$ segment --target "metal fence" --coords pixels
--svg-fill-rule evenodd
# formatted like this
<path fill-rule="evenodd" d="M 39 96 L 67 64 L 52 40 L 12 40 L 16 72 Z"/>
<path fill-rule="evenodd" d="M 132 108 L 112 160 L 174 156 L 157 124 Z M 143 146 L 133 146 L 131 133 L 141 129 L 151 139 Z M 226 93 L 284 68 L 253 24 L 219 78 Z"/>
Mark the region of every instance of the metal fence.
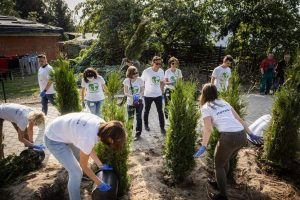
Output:
<path fill-rule="evenodd" d="M 0 77 L 0 82 L 1 86 L 0 91 L 0 103 L 10 102 L 21 103 L 27 103 L 31 102 L 38 101 L 38 85 L 37 74 L 34 74 L 22 77 L 20 72 L 15 72 L 9 77 Z"/>

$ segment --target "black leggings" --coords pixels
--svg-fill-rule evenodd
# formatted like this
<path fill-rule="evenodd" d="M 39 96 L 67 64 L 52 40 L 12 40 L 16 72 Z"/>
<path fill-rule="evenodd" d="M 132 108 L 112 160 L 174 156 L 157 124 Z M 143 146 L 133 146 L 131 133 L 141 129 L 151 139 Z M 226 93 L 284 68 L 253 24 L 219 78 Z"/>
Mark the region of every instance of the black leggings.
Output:
<path fill-rule="evenodd" d="M 165 102 L 165 109 L 164 110 L 166 118 L 168 118 L 168 104 L 171 99 L 171 96 L 172 90 L 168 88 L 165 90 L 164 96 Z"/>
<path fill-rule="evenodd" d="M 146 97 L 146 96 L 144 97 L 145 103 L 144 120 L 145 127 L 146 125 L 147 127 L 149 123 L 148 122 L 149 113 L 151 106 L 152 102 L 154 101 L 155 104 L 157 109 L 160 125 L 160 128 L 163 129 L 165 125 L 164 116 L 162 106 L 162 96 L 154 97 Z"/>

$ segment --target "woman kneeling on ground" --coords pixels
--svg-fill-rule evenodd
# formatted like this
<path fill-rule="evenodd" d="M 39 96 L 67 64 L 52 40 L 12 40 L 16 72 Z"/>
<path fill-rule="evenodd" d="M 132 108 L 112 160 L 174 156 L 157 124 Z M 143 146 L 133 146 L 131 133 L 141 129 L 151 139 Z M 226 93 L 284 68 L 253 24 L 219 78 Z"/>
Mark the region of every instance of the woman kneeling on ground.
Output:
<path fill-rule="evenodd" d="M 227 182 L 227 176 L 229 169 L 229 162 L 231 157 L 237 154 L 238 150 L 247 144 L 246 131 L 252 140 L 261 140 L 261 138 L 252 134 L 245 122 L 244 122 L 232 107 L 225 101 L 218 98 L 218 94 L 216 86 L 210 83 L 204 85 L 200 98 L 200 102 L 202 117 L 204 124 L 204 131 L 202 145 L 194 157 L 198 157 L 204 153 L 208 144 L 209 139 L 213 129 L 213 125 L 217 129 L 220 134 L 219 140 L 216 146 L 214 156 L 215 173 L 216 181 L 208 179 L 208 182 L 214 187 L 219 189 L 220 193 L 216 194 L 212 193 L 209 194 L 210 199 L 219 200 L 227 200 L 226 186 Z"/>
<path fill-rule="evenodd" d="M 110 185 L 105 183 L 97 177 L 88 165 L 89 156 L 91 157 L 99 168 L 102 166 L 101 162 L 97 156 L 94 147 L 99 140 L 109 146 L 116 150 L 122 149 L 125 141 L 126 135 L 125 130 L 121 122 L 117 121 L 112 121 L 106 122 L 96 115 L 89 113 L 71 113 L 56 118 L 53 122 L 48 125 L 45 131 L 44 141 L 47 147 L 54 156 L 64 167 L 68 172 L 69 177 L 68 184 L 68 189 L 70 200 L 76 200 L 80 199 L 80 186 L 83 174 L 83 172 L 98 186 L 99 191 L 108 191 L 111 187 Z M 80 150 L 80 159 L 79 164 L 71 148 L 72 144 Z"/>
<path fill-rule="evenodd" d="M 6 103 L 8 104 L 4 104 L 0 105 L 0 131 L 2 134 L 3 124 L 4 120 L 10 121 L 18 133 L 18 138 L 20 142 L 24 143 L 25 146 L 31 148 L 40 149 L 44 149 L 44 145 L 34 145 L 33 142 L 33 128 L 35 125 L 40 127 L 43 128 L 45 124 L 45 118 L 43 113 L 41 112 L 36 111 L 33 109 L 27 106 L 13 103 Z"/>

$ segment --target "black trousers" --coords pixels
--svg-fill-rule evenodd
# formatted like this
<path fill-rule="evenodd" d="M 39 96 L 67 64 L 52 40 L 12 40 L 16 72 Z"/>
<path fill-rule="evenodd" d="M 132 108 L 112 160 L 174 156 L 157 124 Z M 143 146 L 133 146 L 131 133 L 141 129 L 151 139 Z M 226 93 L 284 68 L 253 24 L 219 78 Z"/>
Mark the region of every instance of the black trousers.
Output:
<path fill-rule="evenodd" d="M 162 106 L 163 108 L 162 97 L 163 96 L 153 97 L 146 97 L 146 96 L 144 97 L 145 103 L 144 120 L 145 127 L 146 126 L 148 126 L 148 121 L 149 113 L 151 106 L 152 102 L 154 101 L 155 104 L 157 109 L 159 120 L 161 130 L 162 129 L 164 129 L 165 125 L 164 116 Z"/>
<path fill-rule="evenodd" d="M 165 113 L 166 118 L 168 118 L 168 104 L 171 100 L 171 96 L 172 90 L 168 88 L 165 90 L 164 96 L 165 104 L 164 115 Z"/>

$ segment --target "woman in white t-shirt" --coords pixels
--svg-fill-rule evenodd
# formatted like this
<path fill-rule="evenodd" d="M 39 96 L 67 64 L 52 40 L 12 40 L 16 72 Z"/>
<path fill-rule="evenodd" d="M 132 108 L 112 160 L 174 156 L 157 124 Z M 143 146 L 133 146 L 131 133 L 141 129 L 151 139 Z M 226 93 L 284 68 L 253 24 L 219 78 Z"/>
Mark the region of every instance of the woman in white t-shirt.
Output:
<path fill-rule="evenodd" d="M 4 104 L 0 105 L 0 130 L 1 134 L 0 135 L 2 135 L 3 124 L 4 120 L 10 121 L 18 133 L 18 138 L 20 142 L 24 143 L 25 146 L 37 149 L 43 149 L 43 145 L 34 145 L 33 142 L 33 128 L 34 126 L 38 126 L 41 128 L 43 128 L 45 124 L 45 118 L 43 113 L 41 112 L 36 111 L 33 109 L 27 106 L 18 104 L 10 103 L 6 103 L 8 104 Z"/>
<path fill-rule="evenodd" d="M 122 123 L 118 121 L 112 121 L 106 122 L 94 114 L 81 112 L 79 113 L 71 113 L 56 118 L 46 127 L 44 139 L 48 149 L 54 156 L 64 167 L 68 172 L 69 177 L 68 184 L 68 189 L 70 200 L 80 200 L 80 188 L 83 172 L 96 184 L 98 189 L 103 192 L 108 191 L 111 187 L 109 184 L 105 183 L 97 177 L 88 165 L 89 158 L 91 157 L 99 168 L 100 168 L 102 164 L 96 154 L 94 147 L 100 141 L 114 149 L 119 150 L 123 148 L 126 137 L 125 130 Z M 72 144 L 80 150 L 80 161 L 78 162 L 72 150 Z M 104 164 L 104 168 L 108 167 Z"/>
<path fill-rule="evenodd" d="M 205 152 L 213 127 L 217 129 L 220 134 L 219 140 L 215 149 L 214 159 L 216 180 L 217 181 L 209 180 L 209 183 L 219 189 L 220 193 L 216 194 L 211 193 L 209 195 L 211 199 L 225 200 L 227 199 L 226 190 L 226 184 L 227 180 L 226 178 L 229 168 L 229 162 L 231 157 L 236 154 L 238 150 L 247 144 L 246 131 L 253 140 L 261 140 L 261 138 L 256 136 L 252 134 L 250 130 L 246 124 L 240 117 L 232 107 L 225 101 L 218 98 L 218 94 L 216 86 L 211 83 L 204 84 L 200 98 L 201 113 L 204 124 L 204 130 L 202 145 L 198 151 L 194 156 L 198 157 Z"/>
<path fill-rule="evenodd" d="M 164 79 L 165 77 L 165 90 L 164 94 L 165 104 L 165 117 L 168 118 L 168 103 L 171 99 L 171 92 L 174 88 L 175 84 L 176 84 L 177 80 L 182 79 L 182 73 L 180 69 L 178 69 L 179 63 L 178 59 L 174 57 L 171 57 L 168 61 L 169 69 L 166 69 Z"/>
<path fill-rule="evenodd" d="M 135 140 L 138 140 L 142 132 L 142 119 L 143 103 L 142 98 L 144 94 L 144 81 L 139 77 L 139 73 L 136 67 L 132 66 L 129 66 L 126 72 L 126 76 L 127 78 L 123 81 L 124 89 L 124 93 L 126 97 L 127 95 L 127 106 L 128 116 L 129 118 L 133 117 L 134 113 L 135 111 L 136 113 L 136 129 Z"/>
<path fill-rule="evenodd" d="M 101 116 L 100 109 L 101 111 L 101 106 L 104 102 L 105 96 L 104 97 L 104 92 L 106 87 L 105 85 L 105 81 L 102 76 L 98 75 L 97 71 L 95 69 L 91 68 L 87 68 L 84 72 L 81 87 L 82 87 L 81 96 L 82 101 L 84 105 L 86 104 L 91 112 L 92 113 L 98 115 L 96 116 Z"/>

